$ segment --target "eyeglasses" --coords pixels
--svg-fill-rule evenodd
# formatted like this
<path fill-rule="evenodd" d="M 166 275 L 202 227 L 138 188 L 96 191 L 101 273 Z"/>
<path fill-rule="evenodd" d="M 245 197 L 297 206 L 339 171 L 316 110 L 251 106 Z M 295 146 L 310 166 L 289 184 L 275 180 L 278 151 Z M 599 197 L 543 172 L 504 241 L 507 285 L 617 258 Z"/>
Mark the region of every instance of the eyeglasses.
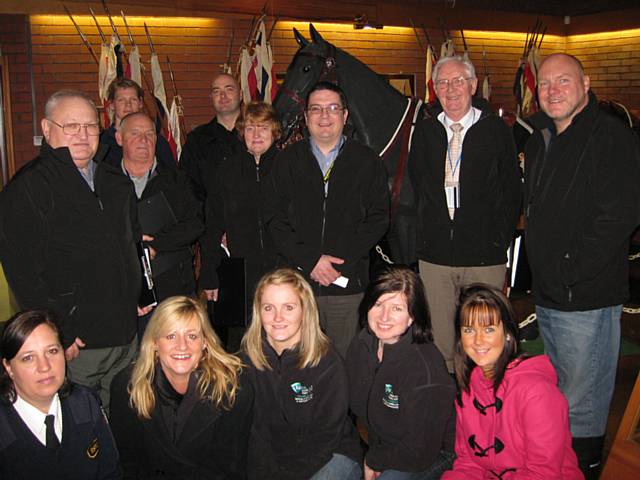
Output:
<path fill-rule="evenodd" d="M 86 131 L 89 136 L 96 136 L 100 135 L 100 125 L 97 123 L 82 124 L 78 123 L 70 123 L 62 125 L 50 119 L 47 119 L 48 121 L 61 128 L 64 134 L 69 135 L 78 135 L 83 127 Z"/>
<path fill-rule="evenodd" d="M 472 77 L 464 77 L 460 76 L 455 78 L 449 79 L 440 79 L 435 82 L 435 88 L 439 90 L 446 90 L 450 85 L 454 88 L 460 88 L 464 86 L 468 80 L 472 80 Z"/>
<path fill-rule="evenodd" d="M 312 105 L 308 107 L 307 111 L 309 115 L 320 115 L 323 113 L 330 115 L 337 115 L 341 113 L 344 109 L 341 105 L 337 104 L 331 104 L 324 106 L 316 105 Z"/>

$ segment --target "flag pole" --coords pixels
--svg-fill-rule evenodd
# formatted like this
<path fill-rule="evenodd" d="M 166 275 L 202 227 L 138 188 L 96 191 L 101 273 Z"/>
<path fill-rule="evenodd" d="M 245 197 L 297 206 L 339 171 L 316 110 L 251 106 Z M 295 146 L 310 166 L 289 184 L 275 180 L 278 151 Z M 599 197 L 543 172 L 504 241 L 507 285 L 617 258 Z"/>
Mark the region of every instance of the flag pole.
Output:
<path fill-rule="evenodd" d="M 99 60 L 95 52 L 78 25 L 75 21 L 67 7 L 64 4 L 63 7 L 76 29 L 82 41 L 88 50 L 97 65 L 99 65 Z"/>
<path fill-rule="evenodd" d="M 184 145 L 184 139 L 182 138 L 186 133 L 186 126 L 184 120 L 184 109 L 181 96 L 179 95 L 173 73 L 172 66 L 168 55 L 166 59 L 168 66 L 170 77 L 172 84 L 173 89 L 174 97 L 178 111 L 178 115 L 180 120 L 181 132 L 181 138 L 178 140 Z"/>

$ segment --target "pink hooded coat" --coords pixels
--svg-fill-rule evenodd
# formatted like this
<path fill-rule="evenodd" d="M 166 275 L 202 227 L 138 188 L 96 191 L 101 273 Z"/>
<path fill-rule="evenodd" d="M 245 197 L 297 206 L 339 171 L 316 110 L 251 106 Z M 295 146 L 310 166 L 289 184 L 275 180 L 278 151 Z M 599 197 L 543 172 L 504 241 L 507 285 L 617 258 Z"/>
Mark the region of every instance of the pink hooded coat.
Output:
<path fill-rule="evenodd" d="M 455 446 L 457 457 L 452 471 L 445 472 L 441 480 L 499 479 L 504 480 L 580 480 L 584 478 L 577 465 L 577 458 L 571 446 L 567 402 L 557 386 L 557 376 L 548 357 L 541 355 L 532 358 L 515 360 L 508 366 L 503 379 L 495 395 L 492 381 L 485 378 L 481 369 L 476 367 L 472 372 L 469 392 L 462 394 L 462 407 L 456 402 L 457 416 Z"/>

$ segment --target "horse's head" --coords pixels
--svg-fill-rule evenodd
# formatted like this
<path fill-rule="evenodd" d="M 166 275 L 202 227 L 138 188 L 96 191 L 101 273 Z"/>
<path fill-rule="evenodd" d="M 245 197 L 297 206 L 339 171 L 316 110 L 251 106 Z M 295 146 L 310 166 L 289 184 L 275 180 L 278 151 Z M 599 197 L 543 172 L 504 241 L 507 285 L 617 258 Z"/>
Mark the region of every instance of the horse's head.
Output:
<path fill-rule="evenodd" d="M 295 38 L 300 47 L 292 62 L 288 67 L 283 85 L 279 87 L 277 96 L 274 103 L 275 108 L 279 114 L 283 125 L 283 135 L 281 141 L 286 143 L 289 138 L 304 122 L 305 99 L 310 89 L 320 80 L 336 81 L 335 74 L 335 47 L 323 39 L 311 23 L 309 28 L 312 41 L 308 41 L 297 29 L 293 29 Z"/>

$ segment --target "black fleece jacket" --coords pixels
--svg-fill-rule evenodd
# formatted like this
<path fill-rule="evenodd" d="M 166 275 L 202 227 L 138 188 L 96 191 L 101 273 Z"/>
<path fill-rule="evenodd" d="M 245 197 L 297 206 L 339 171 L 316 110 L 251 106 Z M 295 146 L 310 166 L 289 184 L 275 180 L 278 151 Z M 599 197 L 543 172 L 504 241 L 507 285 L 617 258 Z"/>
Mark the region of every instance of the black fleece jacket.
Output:
<path fill-rule="evenodd" d="M 365 327 L 353 340 L 347 353 L 346 362 L 349 380 L 351 410 L 367 426 L 369 450 L 366 455 L 367 465 L 377 472 L 391 469 L 406 472 L 420 472 L 430 467 L 442 451 L 454 453 L 455 422 L 454 402 L 456 391 L 455 384 L 448 373 L 442 356 L 433 343 L 412 343 L 411 329 L 407 331 L 396 344 L 385 346 L 382 363 L 377 360 L 378 339 Z"/>
<path fill-rule="evenodd" d="M 180 156 L 180 167 L 187 175 L 191 183 L 196 199 L 204 204 L 209 190 L 215 181 L 215 172 L 221 161 L 232 156 L 237 151 L 243 148 L 236 131 L 229 131 L 214 118 L 209 123 L 199 126 L 189 133 Z"/>
<path fill-rule="evenodd" d="M 206 230 L 200 241 L 202 256 L 202 264 L 200 276 L 200 287 L 207 289 L 218 288 L 219 283 L 216 271 L 221 262 L 220 243 L 222 236 L 226 232 L 227 245 L 232 257 L 245 258 L 248 277 L 246 281 L 250 291 L 262 275 L 276 266 L 276 251 L 274 243 L 266 227 L 264 208 L 264 186 L 268 181 L 268 177 L 275 161 L 276 148 L 274 144 L 270 149 L 262 155 L 258 165 L 254 158 L 246 149 L 221 162 L 215 179 L 216 183 L 209 193 L 206 203 Z"/>
<path fill-rule="evenodd" d="M 192 295 L 195 291 L 195 279 L 193 267 L 193 245 L 205 228 L 199 212 L 199 206 L 191 190 L 189 181 L 183 172 L 158 162 L 146 185 L 141 197 L 138 201 L 139 218 L 141 225 L 145 225 L 145 203 L 162 201 L 163 195 L 170 208 L 173 220 L 160 227 L 147 231 L 141 227 L 142 233 L 153 237 L 154 241 L 146 242 L 158 253 L 151 263 L 158 302 L 175 295 Z M 127 178 L 122 169 L 121 159 L 113 165 Z M 114 162 L 114 159 L 104 161 Z"/>
<path fill-rule="evenodd" d="M 351 139 L 345 141 L 336 159 L 329 178 L 328 193 L 325 198 L 323 175 L 307 139 L 296 143 L 283 150 L 276 158 L 265 197 L 271 215 L 268 227 L 279 253 L 288 265 L 301 270 L 318 295 L 348 295 L 362 292 L 368 283 L 369 251 L 385 234 L 389 221 L 389 194 L 386 171 L 380 158 L 370 149 Z M 333 285 L 322 287 L 308 277 L 322 254 L 342 258 L 345 262 L 334 267 L 350 280 L 346 288 Z"/>
<path fill-rule="evenodd" d="M 448 145 L 446 129 L 437 118 L 442 108 L 437 109 L 432 117 L 423 120 L 417 125 L 413 138 L 409 164 L 409 170 L 418 204 L 417 250 L 419 258 L 430 263 L 451 266 L 486 266 L 502 264 L 506 262 L 506 251 L 514 233 L 521 206 L 522 183 L 513 139 L 509 129 L 502 119 L 492 113 L 486 102 L 474 100 L 474 106 L 482 111 L 480 119 L 470 127 L 464 138 L 462 149 L 459 178 L 460 186 L 460 206 L 456 211 L 453 221 L 449 217 L 444 188 L 445 162 Z"/>
<path fill-rule="evenodd" d="M 101 145 L 94 159 L 98 162 L 94 177 L 95 191 L 91 190 L 73 162 L 67 147 L 53 149 L 44 142 L 39 156 L 21 169 L 0 195 L 0 255 L 8 281 L 22 309 L 37 308 L 50 308 L 58 315 L 64 336 L 63 344 L 66 348 L 79 336 L 89 349 L 127 345 L 135 336 L 136 308 L 141 282 L 135 243 L 139 238 L 135 194 L 131 182 L 116 169 L 102 162 L 107 147 Z"/>
<path fill-rule="evenodd" d="M 361 461 L 359 441 L 353 423 L 348 416 L 348 392 L 347 377 L 342 360 L 337 352 L 331 348 L 316 367 L 298 368 L 298 350 L 285 350 L 280 357 L 265 340 L 262 347 L 272 369 L 260 371 L 251 365 L 249 374 L 255 391 L 254 419 L 249 443 L 248 480 L 297 480 L 310 478 L 337 453 L 348 456 L 355 461 Z M 250 359 L 245 355 L 244 362 L 252 365 Z"/>
<path fill-rule="evenodd" d="M 535 125 L 537 129 L 525 147 L 525 200 L 527 252 L 532 273 L 534 302 L 544 307 L 566 311 L 591 310 L 624 303 L 628 297 L 628 247 L 630 235 L 640 221 L 640 152 L 637 137 L 631 129 L 616 118 L 600 110 L 595 95 L 590 92 L 588 105 L 574 117 L 572 122 L 561 134 L 557 134 L 552 120 L 546 115 L 538 116 Z"/>

